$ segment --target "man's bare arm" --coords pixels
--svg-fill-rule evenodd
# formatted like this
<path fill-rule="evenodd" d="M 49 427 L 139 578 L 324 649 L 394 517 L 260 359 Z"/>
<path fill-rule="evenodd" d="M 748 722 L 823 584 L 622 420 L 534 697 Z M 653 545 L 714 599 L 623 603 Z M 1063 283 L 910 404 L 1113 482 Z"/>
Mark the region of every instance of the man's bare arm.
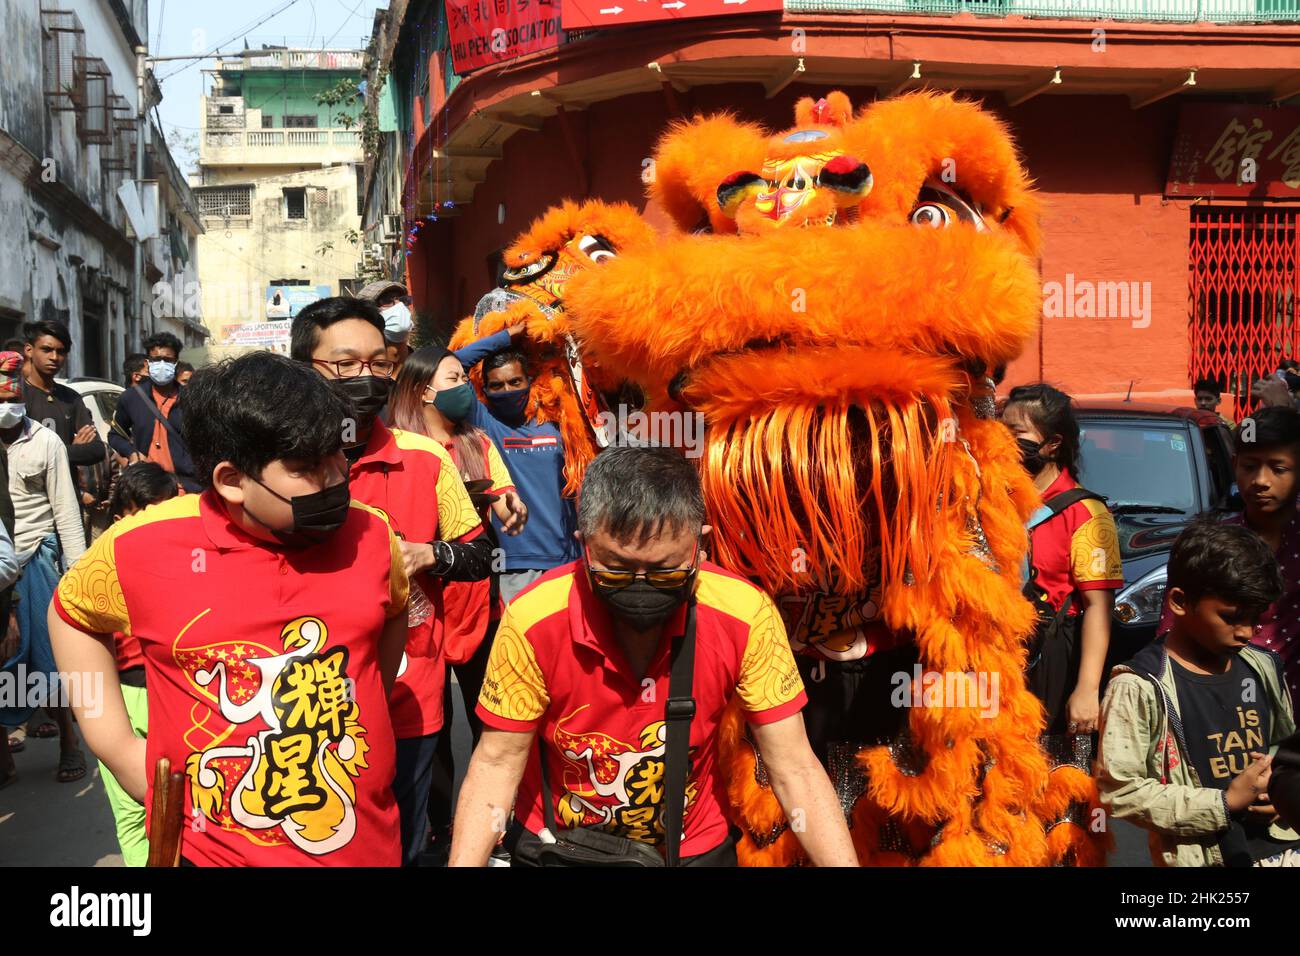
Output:
<path fill-rule="evenodd" d="M 122 695 L 111 636 L 89 634 L 71 626 L 58 615 L 52 604 L 48 612 L 49 634 L 57 665 L 61 673 L 78 675 L 72 688 L 76 690 L 70 702 L 85 740 L 97 757 L 106 765 L 123 788 L 137 801 L 144 803 L 147 786 L 146 741 L 133 732 Z"/>
<path fill-rule="evenodd" d="M 484 728 L 462 785 L 453 825 L 453 839 L 448 866 L 484 866 L 506 825 L 525 766 L 534 748 L 536 731 L 514 732 Z"/>
<path fill-rule="evenodd" d="M 825 770 L 817 759 L 809 744 L 801 715 L 795 714 L 769 724 L 751 724 L 751 730 L 768 772 L 773 790 L 806 854 L 816 866 L 834 866 L 855 867 L 859 864 L 838 799 Z"/>

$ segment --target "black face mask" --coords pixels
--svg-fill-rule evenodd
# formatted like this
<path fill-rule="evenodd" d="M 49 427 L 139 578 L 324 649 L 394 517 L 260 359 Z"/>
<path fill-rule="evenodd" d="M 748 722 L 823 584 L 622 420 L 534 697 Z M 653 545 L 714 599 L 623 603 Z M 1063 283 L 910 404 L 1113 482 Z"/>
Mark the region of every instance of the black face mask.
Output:
<path fill-rule="evenodd" d="M 351 499 L 348 479 L 343 482 L 316 492 L 289 498 L 279 494 L 257 479 L 252 479 L 277 498 L 291 505 L 294 525 L 287 531 L 273 528 L 251 513 L 245 504 L 244 512 L 256 522 L 266 528 L 283 544 L 289 547 L 303 548 L 322 543 L 343 525 L 347 518 Z"/>
<path fill-rule="evenodd" d="M 594 594 L 607 604 L 612 614 L 639 633 L 649 631 L 662 625 L 689 596 L 694 580 L 694 574 L 682 584 L 672 589 L 657 588 L 646 581 L 639 579 L 622 588 L 612 588 L 602 587 L 593 580 L 591 584 Z"/>
<path fill-rule="evenodd" d="M 1050 461 L 1042 455 L 1040 443 L 1020 437 L 1017 441 L 1020 450 L 1022 464 L 1031 475 L 1039 475 Z"/>
<path fill-rule="evenodd" d="M 392 384 L 392 379 L 373 376 L 360 376 L 353 378 L 329 379 L 330 386 L 342 397 L 351 404 L 356 413 L 358 425 L 362 431 L 368 431 L 379 412 L 388 400 Z"/>

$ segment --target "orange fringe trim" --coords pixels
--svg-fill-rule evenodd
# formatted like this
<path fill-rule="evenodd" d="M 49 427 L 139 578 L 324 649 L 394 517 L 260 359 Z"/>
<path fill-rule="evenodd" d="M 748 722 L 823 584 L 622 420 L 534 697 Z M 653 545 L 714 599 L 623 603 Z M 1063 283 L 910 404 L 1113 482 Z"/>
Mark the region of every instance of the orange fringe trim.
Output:
<path fill-rule="evenodd" d="M 907 553 L 908 535 L 921 535 L 933 550 L 931 561 L 913 566 L 911 585 L 884 586 L 885 618 L 889 626 L 915 632 L 923 670 L 943 673 L 976 671 L 998 676 L 998 713 L 984 718 L 973 708 L 913 708 L 908 716 L 913 746 L 924 753 L 926 765 L 915 777 L 902 773 L 884 747 L 864 749 L 858 757 L 869 776 L 868 789 L 852 812 L 853 838 L 863 865 L 897 865 L 910 862 L 906 854 L 879 851 L 878 831 L 887 816 L 908 835 L 921 866 L 1048 866 L 1070 857 L 1078 866 L 1104 863 L 1108 837 L 1062 823 L 1046 831 L 1072 801 L 1097 802 L 1092 780 L 1072 767 L 1051 772 L 1038 740 L 1044 721 L 1042 708 L 1024 684 L 1025 641 L 1033 622 L 1033 611 L 1020 594 L 1020 559 L 1026 543 L 1022 516 L 1036 500 L 1005 427 L 975 419 L 965 407 L 938 406 L 957 418 L 959 439 L 934 449 L 935 434 L 918 411 L 895 408 L 888 415 L 890 435 L 903 434 L 910 444 L 898 458 L 883 456 L 872 432 L 872 466 L 920 471 L 925 477 L 898 495 L 899 511 L 883 522 L 894 558 Z M 769 834 L 784 819 L 773 795 L 754 780 L 754 756 L 736 714 L 729 714 L 720 754 L 729 776 L 729 795 L 737 817 L 750 833 Z M 715 525 L 728 538 L 747 513 L 774 514 L 789 503 L 752 480 L 730 486 L 735 497 L 753 494 L 751 511 L 717 499 L 723 488 L 716 480 L 706 485 Z M 787 460 L 800 441 L 819 440 L 813 425 L 789 411 L 785 419 L 806 430 L 797 441 L 719 431 L 720 443 L 740 445 L 742 462 L 763 450 Z M 804 860 L 792 833 L 760 849 L 747 837 L 739 854 L 744 865 L 789 865 Z M 976 502 L 996 571 L 973 555 L 964 511 Z M 706 464 L 730 460 L 728 451 L 711 448 Z M 751 560 L 750 544 L 730 542 L 734 552 Z M 918 512 L 934 512 L 935 527 L 927 531 Z M 738 465 L 731 470 L 738 483 L 744 472 Z M 887 420 L 883 414 L 868 419 L 871 424 Z M 810 494 L 819 475 L 805 486 Z M 946 493 L 935 491 L 942 479 Z"/>

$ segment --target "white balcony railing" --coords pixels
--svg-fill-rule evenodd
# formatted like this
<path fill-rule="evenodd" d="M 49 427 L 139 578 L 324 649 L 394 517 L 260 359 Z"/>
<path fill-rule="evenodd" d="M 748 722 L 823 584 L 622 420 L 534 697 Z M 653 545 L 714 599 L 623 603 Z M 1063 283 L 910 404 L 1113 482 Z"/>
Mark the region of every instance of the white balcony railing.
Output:
<path fill-rule="evenodd" d="M 337 50 L 261 50 L 248 51 L 241 56 L 219 58 L 216 63 L 216 72 L 270 69 L 360 70 L 363 64 L 363 53 L 359 51 Z"/>
<path fill-rule="evenodd" d="M 318 130 L 312 129 L 306 130 L 297 129 L 285 131 L 288 145 L 293 146 L 306 146 L 327 145 L 330 140 L 330 132 L 326 130 Z"/>
<path fill-rule="evenodd" d="M 354 130 L 306 129 L 276 130 L 209 130 L 205 134 L 205 147 L 213 149 L 227 149 L 246 148 L 253 149 L 316 146 L 353 147 L 360 145 L 360 133 Z"/>
<path fill-rule="evenodd" d="M 200 162 L 233 163 L 264 163 L 328 161 L 341 162 L 360 161 L 361 138 L 358 130 L 342 129 L 288 129 L 234 130 L 209 128 L 205 132 L 200 155 Z"/>

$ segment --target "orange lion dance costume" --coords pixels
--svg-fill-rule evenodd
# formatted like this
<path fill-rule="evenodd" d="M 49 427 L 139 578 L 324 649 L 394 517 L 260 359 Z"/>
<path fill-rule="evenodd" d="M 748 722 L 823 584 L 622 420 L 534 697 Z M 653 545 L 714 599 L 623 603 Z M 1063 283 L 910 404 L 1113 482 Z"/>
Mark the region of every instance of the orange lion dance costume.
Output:
<path fill-rule="evenodd" d="M 612 379 L 639 382 L 655 411 L 702 414 L 706 432 L 701 471 L 718 560 L 776 594 L 808 689 L 808 734 L 839 791 L 861 861 L 871 865 L 1038 865 L 1100 862 L 1105 846 L 1078 815 L 1079 803 L 1097 804 L 1083 758 L 1054 769 L 1039 740 L 1044 714 L 1022 679 L 1034 611 L 1020 593 L 1026 517 L 1038 502 L 1010 433 L 993 418 L 990 370 L 1015 358 L 1040 319 L 1038 203 L 1005 128 L 977 106 L 927 92 L 871 104 L 856 114 L 844 93 L 798 102 L 794 127 L 774 135 L 724 114 L 674 125 L 658 143 L 651 193 L 680 230 L 569 278 L 564 297 L 586 359 Z M 745 832 L 739 848 L 742 865 L 792 865 L 801 853 L 737 711 L 732 710 L 721 745 L 734 811 Z"/>
<path fill-rule="evenodd" d="M 525 324 L 522 347 L 533 379 L 532 393 L 525 417 L 558 425 L 565 445 L 565 496 L 576 496 L 585 467 L 608 441 L 601 416 L 608 411 L 603 392 L 617 387 L 581 356 L 564 306 L 564 290 L 569 279 L 616 256 L 623 250 L 648 250 L 656 240 L 654 231 L 630 205 L 590 201 L 580 204 L 568 201 L 539 217 L 506 251 L 503 284 L 480 299 L 474 315 L 459 322 L 448 347 L 456 349 L 521 322 Z M 469 374 L 477 389 L 482 392 L 482 367 L 476 365 Z"/>

